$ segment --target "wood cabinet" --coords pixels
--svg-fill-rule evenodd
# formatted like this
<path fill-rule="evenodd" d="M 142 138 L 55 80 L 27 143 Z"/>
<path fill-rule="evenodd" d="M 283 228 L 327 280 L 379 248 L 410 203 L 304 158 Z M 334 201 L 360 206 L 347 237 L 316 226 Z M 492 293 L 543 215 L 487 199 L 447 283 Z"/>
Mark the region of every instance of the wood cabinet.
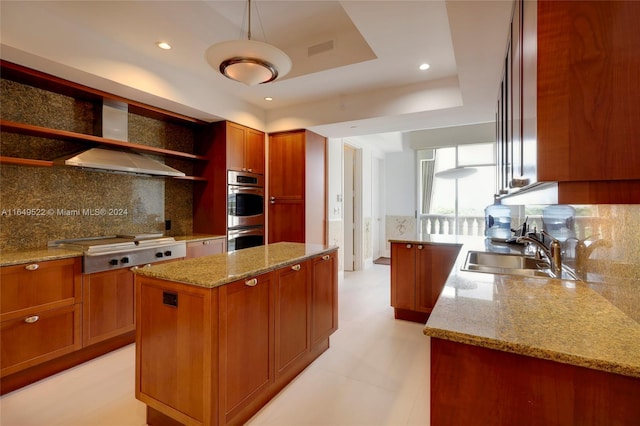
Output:
<path fill-rule="evenodd" d="M 391 306 L 394 306 L 395 319 L 404 319 L 419 322 L 425 322 L 434 306 L 450 273 L 460 249 L 460 245 L 429 244 L 397 242 L 391 242 Z"/>
<path fill-rule="evenodd" d="M 222 253 L 226 251 L 226 240 L 223 236 L 219 238 L 208 239 L 201 241 L 194 241 L 186 243 L 186 247 L 187 251 L 186 258 L 187 259 L 205 256 Z"/>
<path fill-rule="evenodd" d="M 310 332 L 311 344 L 313 346 L 326 339 L 338 329 L 338 286 L 337 273 L 338 269 L 336 252 L 332 252 L 312 259 L 311 298 L 311 328 Z"/>
<path fill-rule="evenodd" d="M 83 345 L 88 346 L 107 339 L 135 330 L 134 287 L 134 275 L 128 268 L 114 270 L 84 275 L 83 286 Z"/>
<path fill-rule="evenodd" d="M 431 337 L 431 426 L 458 425 L 556 425 L 561 426 L 584 425 L 634 425 L 640 423 L 640 406 L 637 399 L 640 394 L 640 379 L 543 359 L 449 341 Z"/>
<path fill-rule="evenodd" d="M 81 258 L 71 258 L 4 267 L 0 268 L 0 305 L 1 375 L 5 376 L 72 352 L 81 347 L 82 267 Z"/>
<path fill-rule="evenodd" d="M 200 233 L 226 235 L 227 231 L 228 170 L 250 171 L 259 174 L 265 174 L 265 133 L 230 122 L 222 121 L 199 128 L 196 137 L 196 150 L 198 154 L 209 160 L 197 173 L 207 179 L 207 183 L 194 185 L 193 220 L 193 232 Z"/>
<path fill-rule="evenodd" d="M 303 369 L 298 366 L 310 348 L 310 338 L 311 288 L 310 270 L 308 261 L 295 264 L 288 268 L 279 270 L 277 275 L 275 321 L 275 344 L 276 350 L 275 355 L 276 373 L 277 377 L 284 375 L 289 370 L 295 370 L 296 374 Z"/>
<path fill-rule="evenodd" d="M 226 122 L 226 126 L 227 164 L 227 169 L 262 174 L 265 172 L 265 134 L 253 129 L 230 122 Z"/>
<path fill-rule="evenodd" d="M 306 130 L 269 134 L 269 162 L 268 195 L 269 200 L 268 219 L 268 242 L 273 243 L 282 241 L 315 243 L 322 244 L 326 243 L 326 138 Z"/>
<path fill-rule="evenodd" d="M 214 425 L 241 424 L 250 418 L 301 371 L 328 348 L 329 336 L 337 327 L 337 269 L 335 265 L 336 254 L 334 250 L 328 254 L 309 258 L 297 263 L 213 288 L 207 288 L 141 276 L 136 277 L 137 318 L 136 343 L 136 398 L 148 405 L 148 421 L 155 425 L 186 424 Z"/>
<path fill-rule="evenodd" d="M 636 83 L 640 54 L 640 44 L 636 35 L 640 11 L 640 3 L 609 1 L 531 1 L 517 0 L 515 5 L 512 29 L 520 28 L 520 32 L 512 32 L 506 55 L 505 73 L 517 70 L 520 64 L 521 79 L 504 79 L 503 84 L 511 94 L 506 98 L 507 108 L 497 108 L 498 151 L 503 144 L 507 147 L 498 158 L 498 193 L 513 192 L 515 179 L 522 177 L 524 183 L 558 182 L 558 202 L 563 204 L 620 203 L 637 203 L 640 197 L 640 147 L 634 141 L 640 137 L 640 125 L 636 118 L 640 113 L 640 89 Z M 515 124 L 514 133 L 510 133 L 502 120 Z M 513 46 L 522 46 L 522 51 L 514 51 Z M 513 55 L 518 55 L 516 62 L 509 62 Z M 518 143 L 509 152 L 510 142 Z M 514 178 L 508 179 L 512 169 Z M 508 112 L 516 114 L 509 119 Z"/>
<path fill-rule="evenodd" d="M 271 273 L 245 280 L 241 280 L 221 287 L 219 291 L 220 311 L 219 334 L 219 369 L 220 375 L 219 424 L 230 424 L 234 418 L 245 413 L 247 408 L 264 393 L 267 388 L 273 384 L 275 375 L 273 362 L 274 356 L 274 278 Z"/>

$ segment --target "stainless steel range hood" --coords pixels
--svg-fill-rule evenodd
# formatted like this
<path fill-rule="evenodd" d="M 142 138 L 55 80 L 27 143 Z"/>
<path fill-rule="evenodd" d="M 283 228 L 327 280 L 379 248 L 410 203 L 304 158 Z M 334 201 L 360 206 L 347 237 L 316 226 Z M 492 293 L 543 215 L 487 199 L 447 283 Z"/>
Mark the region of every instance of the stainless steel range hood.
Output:
<path fill-rule="evenodd" d="M 145 155 L 131 151 L 122 149 L 90 148 L 90 149 L 54 160 L 55 164 L 122 173 L 130 173 L 157 176 L 165 176 L 178 177 L 185 176 L 185 173 L 181 172 Z M 102 117 L 101 124 L 102 136 L 106 138 L 127 141 L 128 135 L 127 104 L 105 101 L 102 106 Z"/>
<path fill-rule="evenodd" d="M 138 153 L 127 151 L 98 148 L 92 148 L 85 151 L 55 160 L 54 163 L 91 169 L 97 169 L 105 171 L 132 173 L 159 176 L 185 176 L 185 173 L 179 171 L 146 156 Z"/>

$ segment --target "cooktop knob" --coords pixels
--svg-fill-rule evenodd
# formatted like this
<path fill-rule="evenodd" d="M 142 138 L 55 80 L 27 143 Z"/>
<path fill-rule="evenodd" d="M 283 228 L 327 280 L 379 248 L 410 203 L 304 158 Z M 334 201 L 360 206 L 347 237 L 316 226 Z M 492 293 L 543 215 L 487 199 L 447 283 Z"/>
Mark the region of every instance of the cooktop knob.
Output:
<path fill-rule="evenodd" d="M 116 259 L 111 259 L 109 262 L 109 264 L 114 266 L 117 265 L 118 265 L 118 260 Z"/>
<path fill-rule="evenodd" d="M 169 250 L 168 250 L 164 252 L 164 255 L 167 256 L 167 257 L 172 255 L 172 252 Z"/>
<path fill-rule="evenodd" d="M 126 264 L 128 264 L 130 261 L 131 260 L 127 257 L 123 257 L 121 260 L 121 263 Z"/>
<path fill-rule="evenodd" d="M 163 257 L 163 253 L 161 252 L 159 252 L 154 255 L 158 258 L 162 258 Z"/>

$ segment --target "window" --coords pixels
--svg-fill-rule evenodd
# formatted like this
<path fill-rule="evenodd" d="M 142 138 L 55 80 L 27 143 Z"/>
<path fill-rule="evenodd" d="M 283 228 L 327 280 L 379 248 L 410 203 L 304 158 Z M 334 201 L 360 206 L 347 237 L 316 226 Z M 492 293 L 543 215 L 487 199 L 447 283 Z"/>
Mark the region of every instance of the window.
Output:
<path fill-rule="evenodd" d="M 439 234 L 484 235 L 484 210 L 486 206 L 492 204 L 495 191 L 495 143 L 482 143 L 480 144 L 470 144 L 419 151 L 418 155 L 419 163 L 419 214 L 420 230 L 422 234 Z M 436 176 L 440 172 L 458 168 L 465 171 L 472 170 L 473 174 L 447 178 Z"/>

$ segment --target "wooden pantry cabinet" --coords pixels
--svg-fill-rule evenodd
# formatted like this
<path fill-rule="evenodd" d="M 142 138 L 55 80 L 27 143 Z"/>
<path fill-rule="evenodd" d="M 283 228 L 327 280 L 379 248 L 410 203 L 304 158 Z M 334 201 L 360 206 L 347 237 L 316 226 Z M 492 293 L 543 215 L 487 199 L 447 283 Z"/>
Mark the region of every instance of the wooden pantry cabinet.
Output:
<path fill-rule="evenodd" d="M 298 130 L 287 132 L 269 134 L 269 161 L 268 194 L 269 202 L 268 215 L 268 243 L 274 243 L 282 241 L 324 244 L 326 240 L 326 138 L 307 130 Z"/>
<path fill-rule="evenodd" d="M 207 288 L 141 276 L 137 276 L 137 314 L 136 397 L 147 405 L 147 422 L 155 426 L 180 424 L 207 425 L 241 424 L 250 418 L 301 371 L 328 348 L 330 334 L 337 329 L 337 265 L 335 250 L 270 272 L 249 277 L 213 288 Z"/>
<path fill-rule="evenodd" d="M 417 242 L 391 242 L 391 305 L 394 309 L 395 318 L 424 323 L 431 312 L 441 292 L 454 264 L 460 249 L 460 245 L 428 244 Z"/>
<path fill-rule="evenodd" d="M 0 267 L 0 305 L 1 376 L 4 377 L 80 349 L 82 345 L 81 332 L 82 292 L 82 262 L 80 257 Z"/>
<path fill-rule="evenodd" d="M 506 54 L 504 77 L 500 87 L 497 111 L 498 168 L 498 194 L 517 192 L 519 183 L 558 182 L 558 202 L 563 204 L 618 203 L 637 203 L 640 198 L 640 147 L 636 142 L 640 137 L 640 124 L 636 118 L 640 113 L 640 87 L 637 83 L 637 71 L 640 64 L 640 42 L 637 36 L 637 24 L 640 20 L 640 3 L 629 1 L 540 1 L 516 0 L 510 38 Z"/>

